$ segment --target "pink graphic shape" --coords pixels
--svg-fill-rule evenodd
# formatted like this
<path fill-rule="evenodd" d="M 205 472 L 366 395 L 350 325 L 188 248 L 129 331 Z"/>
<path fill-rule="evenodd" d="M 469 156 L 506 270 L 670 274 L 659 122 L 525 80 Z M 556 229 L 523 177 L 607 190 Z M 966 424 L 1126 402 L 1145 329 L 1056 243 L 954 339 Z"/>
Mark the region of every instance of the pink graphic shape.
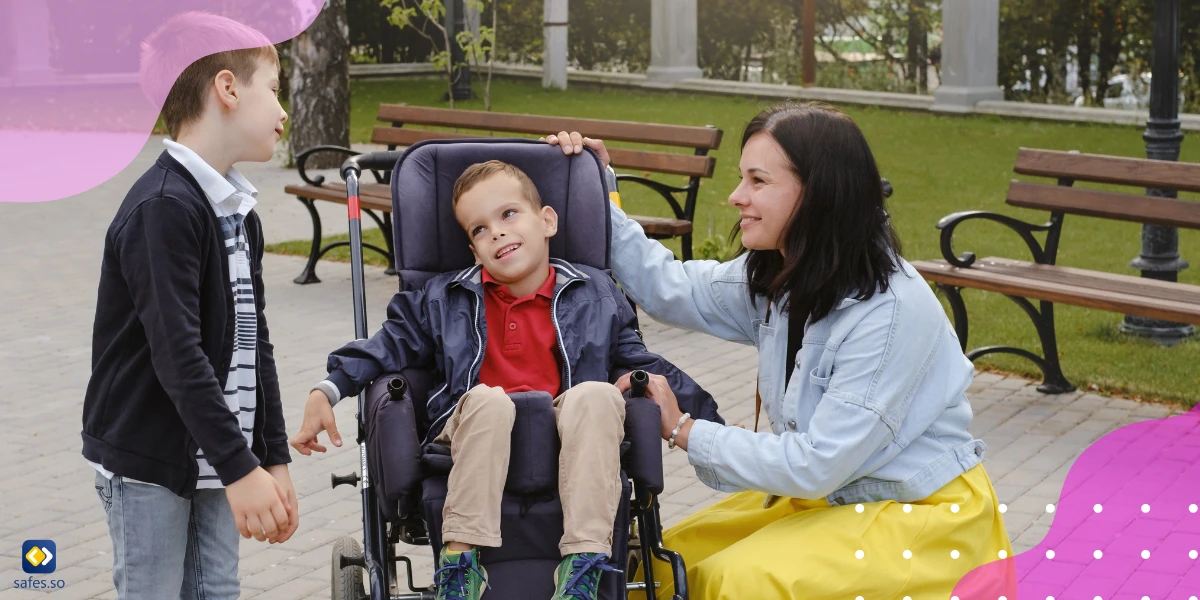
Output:
<path fill-rule="evenodd" d="M 180 72 L 192 61 L 217 52 L 286 41 L 305 30 L 321 10 L 324 0 L 107 0 L 26 0 L 0 3 L 0 178 L 7 190 L 0 201 L 29 202 L 53 200 L 81 193 L 107 180 L 127 166 L 146 143 L 162 108 L 162 97 Z M 165 68 L 153 73 L 139 73 L 141 44 L 150 34 L 178 15 L 196 11 L 225 17 L 254 30 L 254 37 L 235 30 L 228 35 L 204 35 L 175 50 Z"/>
<path fill-rule="evenodd" d="M 1085 451 L 1070 469 L 1046 539 L 1028 552 L 979 567 L 964 576 L 953 593 L 961 600 L 1037 600 L 1074 598 L 1112 600 L 1186 600 L 1200 596 L 1200 514 L 1191 508 L 1200 502 L 1200 407 L 1185 414 L 1128 425 L 1106 435 Z"/>

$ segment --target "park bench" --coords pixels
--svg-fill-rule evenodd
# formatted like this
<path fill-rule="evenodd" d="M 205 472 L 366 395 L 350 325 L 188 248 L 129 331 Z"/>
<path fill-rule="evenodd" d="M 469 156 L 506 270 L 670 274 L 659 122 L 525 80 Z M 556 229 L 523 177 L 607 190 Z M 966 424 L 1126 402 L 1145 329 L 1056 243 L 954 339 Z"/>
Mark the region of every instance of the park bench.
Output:
<path fill-rule="evenodd" d="M 960 289 L 971 288 L 1004 294 L 1019 305 L 1032 320 L 1040 340 L 1043 355 L 1010 346 L 981 347 L 966 353 L 971 360 L 996 352 L 1012 353 L 1029 359 L 1041 369 L 1044 379 L 1038 389 L 1045 393 L 1064 393 L 1076 389 L 1061 372 L 1055 331 L 1054 302 L 1179 323 L 1200 324 L 1200 286 L 1055 265 L 1065 214 L 1200 230 L 1200 203 L 1147 195 L 1144 190 L 1124 192 L 1072 187 L 1077 181 L 1161 190 L 1200 192 L 1200 164 L 1116 157 L 1022 148 L 1018 153 L 1014 170 L 1017 174 L 1056 179 L 1055 184 L 1013 180 L 1005 200 L 1009 206 L 1050 211 L 1050 219 L 1043 224 L 1030 224 L 1008 216 L 982 211 L 952 213 L 938 222 L 943 259 L 913 262 L 917 270 L 945 294 L 951 307 L 954 323 L 963 351 L 967 351 L 967 313 Z M 971 251 L 956 255 L 952 244 L 955 227 L 973 219 L 991 220 L 1013 229 L 1025 241 L 1032 255 L 1032 262 L 999 257 L 977 258 Z M 1045 242 L 1040 245 L 1034 233 L 1045 233 Z M 1037 308 L 1030 300 L 1040 301 Z"/>
<path fill-rule="evenodd" d="M 462 133 L 463 129 L 540 137 L 562 131 L 578 131 L 584 136 L 611 141 L 628 142 L 686 150 L 691 153 L 609 147 L 612 166 L 641 172 L 683 176 L 688 179 L 686 185 L 674 186 L 640 175 L 622 173 L 617 175 L 618 180 L 642 185 L 663 197 L 673 211 L 674 218 L 630 215 L 641 224 L 648 236 L 657 239 L 681 237 L 683 260 L 691 259 L 693 223 L 700 181 L 712 177 L 716 159 L 706 154 L 720 146 L 722 131 L 711 126 L 703 127 L 458 110 L 383 103 L 378 110 L 377 119 L 390 125 L 374 127 L 371 138 L 372 143 L 385 145 L 390 149 L 407 147 L 424 140 L 482 137 L 489 133 Z M 318 200 L 346 204 L 344 184 L 325 181 L 322 176 L 310 177 L 305 168 L 308 157 L 318 152 L 330 151 L 353 155 L 358 152 L 338 146 L 318 146 L 297 154 L 297 168 L 304 183 L 285 186 L 285 191 L 295 196 L 309 211 L 313 226 L 312 244 L 306 266 L 294 282 L 302 284 L 320 282 L 315 273 L 316 264 L 326 252 L 349 242 L 336 242 L 322 246 L 321 219 L 314 205 Z M 378 224 L 387 247 L 363 246 L 387 257 L 392 273 L 393 251 L 389 174 L 375 173 L 375 183 L 362 183 L 360 189 L 361 209 Z M 455 131 L 410 128 L 405 125 L 451 128 Z"/>

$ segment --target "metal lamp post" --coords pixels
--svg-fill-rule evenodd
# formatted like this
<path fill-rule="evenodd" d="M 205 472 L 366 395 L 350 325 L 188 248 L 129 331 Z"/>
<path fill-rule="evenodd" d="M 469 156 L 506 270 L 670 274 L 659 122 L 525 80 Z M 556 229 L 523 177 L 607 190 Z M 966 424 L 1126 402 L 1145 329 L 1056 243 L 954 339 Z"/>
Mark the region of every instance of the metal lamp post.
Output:
<path fill-rule="evenodd" d="M 1144 136 L 1147 159 L 1178 161 L 1183 136 L 1179 119 L 1179 90 L 1178 85 L 1180 0 L 1155 0 L 1154 11 L 1153 62 L 1149 118 Z M 1178 272 L 1190 266 L 1181 257 L 1178 250 L 1178 230 L 1172 226 L 1143 225 L 1141 254 L 1130 263 L 1132 267 L 1141 270 L 1143 277 L 1167 281 L 1177 281 Z M 1195 332 L 1194 326 L 1128 315 L 1120 325 L 1122 331 L 1151 338 L 1160 343 L 1173 344 Z M 1176 190 L 1146 189 L 1148 196 L 1176 198 Z"/>

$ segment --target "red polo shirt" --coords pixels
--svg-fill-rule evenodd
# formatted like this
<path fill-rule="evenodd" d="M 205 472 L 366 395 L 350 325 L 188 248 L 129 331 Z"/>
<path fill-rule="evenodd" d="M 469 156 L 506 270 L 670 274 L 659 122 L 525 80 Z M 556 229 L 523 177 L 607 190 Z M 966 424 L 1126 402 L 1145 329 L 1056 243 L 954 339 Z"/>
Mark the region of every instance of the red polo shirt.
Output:
<path fill-rule="evenodd" d="M 541 287 L 532 294 L 519 298 L 512 295 L 507 286 L 494 281 L 486 269 L 482 269 L 486 318 L 488 337 L 479 377 L 480 383 L 503 388 L 507 392 L 543 390 L 554 396 L 559 396 L 561 384 L 559 347 L 552 319 L 551 302 L 555 284 L 555 270 L 550 266 L 548 275 Z"/>

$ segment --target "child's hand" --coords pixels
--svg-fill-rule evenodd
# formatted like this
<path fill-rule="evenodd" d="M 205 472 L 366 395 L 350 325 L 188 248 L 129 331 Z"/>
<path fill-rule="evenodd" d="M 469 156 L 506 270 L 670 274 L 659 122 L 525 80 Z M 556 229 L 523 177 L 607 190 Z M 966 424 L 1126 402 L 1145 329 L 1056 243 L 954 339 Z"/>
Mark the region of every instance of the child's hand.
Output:
<path fill-rule="evenodd" d="M 608 166 L 611 160 L 607 150 L 602 140 L 584 137 L 577 132 L 563 132 L 539 139 L 553 145 L 559 145 L 565 155 L 580 154 L 584 145 L 592 149 L 598 156 L 604 166 Z"/>
<path fill-rule="evenodd" d="M 314 390 L 310 395 L 306 405 L 302 424 L 299 431 L 289 442 L 291 446 L 305 456 L 310 456 L 313 451 L 325 453 L 326 447 L 317 442 L 318 434 L 327 430 L 330 441 L 337 447 L 342 446 L 342 440 L 336 428 L 336 421 L 333 409 L 327 396 L 321 390 Z"/>
<path fill-rule="evenodd" d="M 286 495 L 276 479 L 260 466 L 226 487 L 226 494 L 238 529 L 244 539 L 252 537 L 259 541 L 276 541 L 282 532 L 288 531 L 291 525 L 287 508 L 285 507 Z"/>
<path fill-rule="evenodd" d="M 268 466 L 264 469 L 276 480 L 282 490 L 289 521 L 289 526 L 279 534 L 273 543 L 282 543 L 288 540 L 297 529 L 299 520 L 298 511 L 298 502 L 290 476 L 289 468 L 286 464 Z"/>

